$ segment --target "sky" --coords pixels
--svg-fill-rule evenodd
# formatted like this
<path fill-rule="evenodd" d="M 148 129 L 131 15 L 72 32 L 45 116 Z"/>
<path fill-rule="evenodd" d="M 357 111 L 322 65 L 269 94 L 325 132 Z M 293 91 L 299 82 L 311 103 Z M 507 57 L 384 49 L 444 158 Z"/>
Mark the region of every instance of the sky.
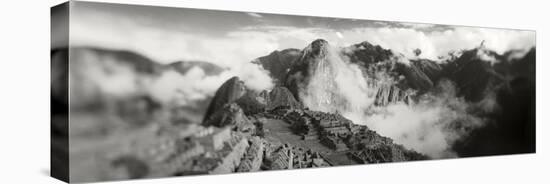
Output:
<path fill-rule="evenodd" d="M 484 41 L 486 47 L 501 53 L 511 49 L 525 49 L 535 46 L 535 33 L 530 31 L 439 25 L 334 18 L 272 14 L 245 12 L 223 11 L 193 9 L 96 3 L 86 2 L 75 2 L 71 14 L 71 45 L 76 46 L 89 46 L 136 51 L 161 63 L 168 63 L 179 60 L 200 60 L 217 64 L 224 67 L 231 67 L 236 63 L 249 62 L 254 59 L 268 54 L 273 51 L 289 48 L 301 49 L 317 38 L 323 38 L 334 46 L 343 47 L 366 41 L 403 54 L 408 57 L 414 57 L 413 50 L 419 47 L 422 51 L 421 57 L 434 60 L 450 51 L 474 48 Z"/>

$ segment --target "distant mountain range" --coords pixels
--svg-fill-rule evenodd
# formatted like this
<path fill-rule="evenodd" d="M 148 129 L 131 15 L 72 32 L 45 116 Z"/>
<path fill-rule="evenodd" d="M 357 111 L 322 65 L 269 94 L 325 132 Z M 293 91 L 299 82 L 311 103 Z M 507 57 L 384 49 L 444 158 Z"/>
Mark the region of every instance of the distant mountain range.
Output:
<path fill-rule="evenodd" d="M 114 174 L 108 176 L 118 179 L 128 177 L 126 172 L 134 173 L 133 178 L 204 173 L 220 173 L 318 167 L 342 165 L 407 161 L 432 159 L 425 154 L 409 149 L 365 125 L 360 125 L 343 116 L 340 111 L 324 112 L 313 109 L 306 104 L 303 94 L 312 79 L 320 74 L 333 72 L 340 67 L 356 66 L 364 77 L 365 86 L 372 90 L 372 107 L 384 108 L 393 104 L 414 104 L 440 90 L 439 83 L 449 81 L 457 88 L 449 99 L 462 99 L 468 104 L 467 111 L 486 122 L 483 126 L 472 129 L 461 127 L 460 122 L 470 119 L 460 119 L 446 127 L 471 132 L 453 143 L 451 149 L 460 157 L 506 154 L 529 153 L 535 152 L 536 48 L 527 51 L 513 50 L 499 54 L 481 45 L 476 48 L 454 52 L 438 61 L 420 58 L 407 59 L 402 54 L 365 42 L 341 48 L 331 47 L 327 41 L 318 38 L 301 50 L 292 48 L 276 51 L 251 61 L 267 71 L 275 84 L 275 88 L 262 91 L 251 90 L 237 77 L 232 77 L 219 86 L 215 93 L 195 98 L 183 105 L 162 101 L 152 95 L 154 81 L 168 73 L 178 72 L 177 77 L 183 77 L 195 68 L 201 69 L 205 76 L 217 76 L 228 70 L 212 63 L 199 61 L 177 61 L 167 64 L 162 64 L 135 52 L 84 47 L 70 48 L 71 65 L 63 65 L 62 59 L 69 55 L 66 49 L 52 50 L 52 67 L 67 68 L 71 72 L 71 102 L 64 100 L 60 86 L 52 84 L 52 106 L 69 106 L 71 110 L 71 132 L 64 132 L 63 122 L 52 122 L 52 132 L 57 136 L 69 136 L 71 140 L 71 155 L 83 158 L 73 162 L 75 167 L 82 168 L 75 175 L 95 177 L 99 173 Z M 144 170 L 106 170 L 98 164 L 139 165 Z M 341 94 L 326 93 L 320 100 L 337 107 L 342 99 Z M 319 84 L 330 86 L 329 90 L 337 89 L 333 75 L 319 75 L 326 78 Z M 161 87 L 167 87 L 188 81 L 169 78 Z M 110 155 L 121 154 L 118 159 L 92 156 L 97 154 Z M 363 101 L 360 96 L 351 101 Z M 126 149 L 131 142 L 132 148 Z M 105 91 L 112 93 L 106 96 Z"/>
<path fill-rule="evenodd" d="M 501 113 L 491 114 L 492 119 L 499 122 L 507 122 L 515 118 L 504 118 L 517 113 L 526 114 L 525 118 L 508 123 L 496 123 L 495 126 L 504 129 L 513 128 L 526 128 L 521 135 L 515 135 L 514 131 L 498 137 L 479 138 L 501 142 L 497 140 L 515 139 L 517 143 L 514 147 L 520 147 L 524 150 L 533 150 L 534 145 L 528 145 L 534 142 L 534 120 L 526 122 L 526 119 L 534 119 L 535 67 L 535 48 L 530 49 L 525 55 L 517 50 L 511 50 L 501 55 L 482 46 L 475 48 L 454 53 L 455 55 L 443 61 L 435 61 L 427 59 L 406 59 L 400 54 L 365 41 L 341 49 L 341 53 L 348 58 L 350 62 L 358 65 L 364 70 L 366 75 L 373 79 L 377 78 L 376 73 L 382 70 L 399 83 L 379 86 L 375 101 L 377 105 L 384 105 L 397 102 L 407 102 L 428 91 L 442 79 L 450 80 L 455 83 L 458 89 L 457 96 L 462 97 L 471 102 L 479 102 L 490 92 L 497 93 L 499 103 L 502 109 Z M 272 109 L 280 105 L 288 105 L 294 107 L 302 106 L 298 93 L 300 80 L 302 83 L 311 71 L 309 63 L 311 58 L 318 57 L 326 51 L 329 43 L 320 39 L 314 41 L 304 50 L 290 48 L 280 51 L 274 51 L 268 55 L 260 57 L 252 62 L 260 65 L 269 72 L 277 86 L 272 92 L 265 92 L 262 98 L 268 107 Z M 184 75 L 193 67 L 199 67 L 208 75 L 217 75 L 225 69 L 212 63 L 197 61 L 178 61 L 167 65 L 163 65 L 137 53 L 126 51 L 121 51 L 93 48 L 71 48 L 73 52 L 87 51 L 100 56 L 112 56 L 118 61 L 133 67 L 136 72 L 146 74 L 158 74 L 164 70 L 174 70 Z M 242 94 L 231 91 L 225 92 L 221 90 L 215 95 L 210 105 L 219 107 L 226 102 L 216 102 L 223 95 L 229 95 L 221 101 L 230 101 L 237 100 L 233 94 Z M 477 150 L 465 151 L 464 155 L 477 155 L 472 153 L 483 148 L 474 148 Z M 487 137 L 491 134 L 474 133 L 474 137 Z M 529 109 L 524 112 L 517 112 L 510 109 Z M 208 108 L 204 113 L 205 117 L 212 113 Z M 300 72 L 302 78 L 290 77 Z M 415 90 L 416 94 L 404 93 L 409 90 Z M 409 62 L 398 62 L 401 58 Z M 207 109 L 204 104 L 200 109 Z M 456 147 L 467 147 L 462 144 Z M 290 99 L 288 92 L 294 97 Z M 515 113 L 504 113 L 510 111 Z M 199 112 L 203 110 L 193 110 Z"/>
<path fill-rule="evenodd" d="M 362 42 L 348 47 L 341 48 L 340 52 L 352 63 L 359 65 L 370 79 L 376 80 L 381 71 L 390 76 L 397 83 L 377 86 L 375 105 L 386 105 L 392 103 L 403 102 L 408 103 L 429 91 L 441 80 L 450 80 L 457 86 L 456 98 L 463 97 L 468 103 L 480 103 L 488 95 L 497 95 L 496 105 L 501 110 L 478 115 L 490 122 L 488 126 L 474 130 L 471 137 L 464 138 L 453 146 L 460 156 L 471 156 L 534 151 L 535 73 L 535 48 L 526 51 L 512 50 L 501 55 L 484 47 L 482 43 L 478 48 L 456 52 L 445 60 L 439 61 L 419 58 L 415 59 L 406 59 L 400 54 L 366 42 Z M 287 49 L 280 51 L 275 51 L 266 56 L 261 57 L 252 62 L 259 64 L 270 73 L 277 86 L 269 95 L 276 94 L 276 100 L 271 100 L 265 95 L 268 107 L 281 106 L 290 106 L 298 109 L 301 105 L 299 91 L 307 81 L 311 74 L 313 59 L 325 56 L 329 49 L 327 41 L 320 39 L 314 41 L 303 50 Z M 286 95 L 289 91 L 293 96 Z M 272 103 L 281 103 L 276 105 Z"/>
<path fill-rule="evenodd" d="M 487 126 L 474 130 L 471 135 L 453 145 L 453 149 L 461 156 L 471 156 L 513 153 L 533 152 L 535 148 L 535 48 L 530 49 L 525 55 L 519 51 L 510 51 L 501 55 L 482 46 L 468 50 L 461 51 L 443 61 L 436 61 L 422 58 L 408 59 L 401 54 L 364 41 L 344 48 L 337 48 L 339 53 L 346 58 L 348 62 L 359 66 L 368 79 L 369 85 L 376 89 L 374 105 L 383 106 L 393 103 L 411 103 L 434 88 L 442 80 L 451 80 L 457 87 L 457 97 L 462 97 L 473 104 L 483 100 L 487 94 L 495 94 L 499 110 L 481 115 L 491 123 Z M 176 117 L 173 123 L 191 124 L 201 122 L 205 126 L 222 126 L 246 122 L 242 126 L 252 126 L 250 117 L 282 107 L 293 109 L 306 109 L 299 94 L 301 89 L 313 70 L 311 63 L 313 59 L 325 56 L 329 49 L 327 41 L 320 39 L 314 41 L 303 50 L 291 48 L 274 52 L 251 61 L 268 71 L 276 86 L 274 89 L 258 92 L 247 89 L 237 77 L 231 78 L 221 86 L 213 96 L 196 102 L 190 106 L 180 107 L 172 110 Z M 113 61 L 130 67 L 138 75 L 159 76 L 163 71 L 172 70 L 184 75 L 194 67 L 201 68 L 208 77 L 218 75 L 226 69 L 209 62 L 193 61 L 178 61 L 168 64 L 161 64 L 137 53 L 127 51 L 111 50 L 87 47 L 77 47 L 70 50 L 77 55 L 91 55 L 98 58 L 109 57 Z M 124 99 L 117 103 L 131 121 L 148 120 L 154 113 L 162 109 L 157 102 L 146 96 L 138 96 L 139 101 Z M 386 84 L 374 81 L 380 80 L 380 72 L 395 82 Z M 129 103 L 142 104 L 146 102 L 144 108 L 134 108 L 128 111 Z M 144 116 L 135 116 L 131 114 L 141 114 Z"/>
<path fill-rule="evenodd" d="M 417 90 L 421 94 L 432 88 L 442 78 L 449 79 L 457 84 L 460 90 L 459 95 L 471 101 L 479 101 L 490 87 L 507 83 L 518 77 L 524 77 L 534 81 L 535 48 L 530 49 L 522 58 L 510 58 L 514 55 L 524 51 L 513 50 L 500 55 L 481 46 L 473 49 L 460 52 L 460 56 L 451 60 L 441 61 L 435 61 L 427 59 L 405 59 L 410 63 L 394 62 L 397 58 L 402 59 L 402 55 L 368 42 L 364 42 L 347 47 L 341 48 L 342 52 L 349 60 L 365 69 L 367 75 L 372 78 L 376 78 L 375 72 L 384 70 L 398 82 L 401 75 L 406 79 L 397 84 L 400 90 L 412 89 Z M 318 57 L 329 43 L 324 40 L 317 40 L 311 43 L 311 51 L 288 49 L 281 51 L 275 51 L 268 55 L 259 58 L 255 61 L 261 64 L 280 85 L 287 87 L 298 100 L 296 80 L 304 80 L 310 72 L 308 58 Z M 301 79 L 292 79 L 288 77 L 296 73 L 300 73 L 305 76 Z M 490 61 L 479 54 L 487 55 L 486 57 L 493 58 L 497 61 Z"/>
<path fill-rule="evenodd" d="M 435 61 L 427 59 L 406 59 L 410 64 L 399 62 L 387 62 L 402 56 L 400 54 L 365 41 L 361 43 L 342 48 L 342 54 L 349 58 L 349 62 L 357 64 L 366 70 L 369 77 L 376 78 L 373 73 L 378 70 L 384 70 L 396 79 L 402 76 L 406 79 L 397 85 L 400 90 L 412 89 L 424 92 L 430 89 L 442 78 L 451 79 L 460 89 L 460 95 L 472 101 L 479 101 L 488 87 L 511 81 L 518 77 L 533 80 L 535 48 L 528 51 L 523 58 L 512 58 L 516 54 L 522 51 L 513 50 L 500 55 L 485 48 L 477 48 L 462 51 L 459 57 L 452 60 L 442 61 Z M 317 40 L 311 43 L 311 51 L 292 49 L 287 49 L 280 51 L 274 51 L 268 55 L 260 57 L 251 62 L 261 65 L 272 77 L 278 86 L 283 86 L 289 89 L 297 100 L 299 100 L 295 84 L 295 79 L 290 79 L 290 75 L 300 72 L 307 77 L 309 71 L 308 58 L 317 57 L 328 43 L 324 40 Z M 166 65 L 160 64 L 144 56 L 134 52 L 122 50 L 112 50 L 87 47 L 70 48 L 74 53 L 88 52 L 99 57 L 113 57 L 115 61 L 131 66 L 136 72 L 146 74 L 158 74 L 164 70 L 173 70 L 184 74 L 194 67 L 199 67 L 208 75 L 217 75 L 226 69 L 212 63 L 200 61 L 176 61 Z M 479 57 L 479 52 L 501 62 L 492 62 Z"/>

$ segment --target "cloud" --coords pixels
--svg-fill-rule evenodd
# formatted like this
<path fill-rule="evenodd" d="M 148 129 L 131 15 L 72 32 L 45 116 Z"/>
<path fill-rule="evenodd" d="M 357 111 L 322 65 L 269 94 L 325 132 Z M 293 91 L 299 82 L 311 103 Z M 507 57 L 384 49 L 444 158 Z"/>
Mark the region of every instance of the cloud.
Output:
<path fill-rule="evenodd" d="M 290 48 L 303 48 L 312 41 L 319 38 L 325 39 L 334 47 L 343 47 L 356 43 L 367 41 L 404 55 L 397 58 L 397 62 L 409 63 L 407 58 L 416 58 L 412 50 L 419 48 L 422 52 L 421 57 L 435 60 L 451 51 L 475 48 L 483 41 L 486 48 L 502 53 L 512 49 L 525 49 L 535 46 L 535 33 L 528 31 L 465 27 L 456 27 L 426 31 L 431 25 L 421 25 L 405 27 L 396 27 L 386 23 L 386 27 L 362 27 L 343 30 L 317 27 L 270 26 L 261 25 L 246 26 L 216 35 L 203 33 L 198 31 L 190 32 L 182 30 L 148 26 L 130 18 L 113 17 L 99 14 L 73 16 L 71 20 L 71 46 L 94 46 L 106 48 L 130 50 L 143 54 L 161 63 L 167 63 L 179 60 L 199 60 L 213 63 L 228 69 L 219 75 L 207 77 L 200 68 L 194 68 L 184 75 L 173 72 L 167 72 L 156 78 L 141 79 L 123 67 L 118 69 L 116 75 L 107 75 L 100 70 L 90 69 L 90 80 L 98 84 L 98 88 L 108 94 L 119 95 L 145 91 L 159 101 L 185 103 L 192 100 L 203 99 L 214 93 L 218 86 L 233 76 L 239 76 L 248 87 L 256 90 L 269 89 L 273 84 L 267 73 L 258 66 L 250 63 L 255 58 L 269 54 L 274 50 Z M 479 108 L 483 111 L 492 111 L 499 108 L 493 97 L 489 96 L 482 103 L 471 105 L 454 96 L 454 86 L 441 83 L 439 92 L 433 92 L 432 97 L 422 97 L 418 103 L 409 105 L 396 104 L 383 108 L 373 107 L 373 95 L 378 88 L 367 85 L 368 78 L 363 76 L 359 67 L 348 63 L 346 58 L 334 52 L 329 55 L 329 61 L 317 61 L 330 73 L 316 72 L 313 79 L 303 91 L 301 98 L 310 108 L 324 111 L 339 112 L 358 123 L 365 124 L 384 135 L 393 138 L 396 142 L 436 158 L 452 157 L 454 153 L 449 148 L 451 144 L 468 133 L 468 129 L 483 126 L 483 120 L 470 114 L 471 108 Z M 334 101 L 327 101 L 327 96 L 334 97 Z M 81 90 L 82 94 L 88 94 L 87 90 Z M 141 83 L 148 84 L 144 88 Z M 254 13 L 249 16 L 257 17 Z"/>
<path fill-rule="evenodd" d="M 257 65 L 250 63 L 253 59 L 268 54 L 279 47 L 277 43 L 272 37 L 261 35 L 245 34 L 238 32 L 231 32 L 221 37 L 214 37 L 200 34 L 140 25 L 131 19 L 112 17 L 100 14 L 95 15 L 81 15 L 74 18 L 71 24 L 71 46 L 91 46 L 110 49 L 130 50 L 146 56 L 160 63 L 166 64 L 180 60 L 195 60 L 213 63 L 228 70 L 216 76 L 205 76 L 199 67 L 182 76 L 174 72 L 163 73 L 158 79 L 153 79 L 151 85 L 158 89 L 149 90 L 161 100 L 166 101 L 177 93 L 181 102 L 193 99 L 201 99 L 214 94 L 215 90 L 224 82 L 233 76 L 239 76 L 249 88 L 259 91 L 271 88 L 273 84 L 267 72 Z M 116 87 L 133 84 L 127 81 L 115 86 L 114 92 L 123 90 Z M 127 78 L 132 75 L 123 75 Z"/>
<path fill-rule="evenodd" d="M 476 53 L 477 57 L 479 57 L 481 60 L 488 61 L 493 64 L 499 62 L 494 56 L 489 54 L 488 50 L 480 49 L 478 49 Z"/>
<path fill-rule="evenodd" d="M 226 70 L 217 75 L 207 75 L 204 70 L 197 66 L 192 68 L 183 74 L 171 69 L 166 70 L 158 75 L 150 75 L 137 72 L 127 61 L 120 61 L 116 58 L 109 55 L 105 55 L 89 50 L 79 50 L 71 55 L 72 62 L 70 68 L 71 95 L 72 97 L 71 103 L 75 105 L 83 105 L 97 101 L 100 96 L 110 98 L 123 99 L 134 96 L 143 95 L 147 95 L 156 101 L 164 104 L 182 106 L 198 100 L 203 100 L 214 95 L 217 89 L 226 81 L 234 76 L 239 76 L 249 88 L 258 91 L 272 88 L 273 86 L 271 79 L 259 65 L 248 63 L 235 69 Z"/>
<path fill-rule="evenodd" d="M 400 22 L 402 23 L 396 23 L 404 27 L 411 28 L 419 30 L 424 30 L 428 29 L 433 28 L 437 25 L 434 24 L 420 23 Z"/>
<path fill-rule="evenodd" d="M 367 41 L 403 54 L 408 58 L 414 58 L 413 50 L 418 48 L 422 50 L 422 57 L 437 60 L 439 56 L 446 56 L 448 52 L 477 47 L 483 40 L 488 49 L 494 50 L 498 53 L 502 53 L 511 49 L 523 49 L 533 47 L 535 43 L 535 33 L 531 31 L 466 27 L 457 26 L 444 29 L 434 29 L 436 25 L 408 23 L 391 24 L 381 27 L 359 27 L 342 30 L 322 27 L 301 27 L 257 24 L 244 26 L 221 34 L 214 35 L 195 31 L 191 32 L 177 29 L 178 26 L 162 27 L 152 27 L 130 17 L 125 17 L 95 13 L 80 13 L 74 15 L 71 20 L 71 37 L 73 45 L 94 45 L 108 48 L 127 49 L 142 53 L 160 62 L 166 63 L 182 59 L 191 59 L 208 61 L 223 66 L 231 67 L 236 63 L 248 62 L 258 57 L 268 54 L 273 50 L 291 48 L 303 48 L 310 42 L 318 38 L 323 38 L 335 46 L 342 47 L 352 44 Z M 263 15 L 255 13 L 246 13 L 250 16 L 259 17 Z M 433 28 L 433 31 L 424 31 Z"/>
<path fill-rule="evenodd" d="M 415 24 L 409 23 L 407 27 L 372 27 L 356 28 L 345 30 L 339 30 L 324 28 L 300 28 L 284 26 L 249 26 L 235 32 L 234 34 L 244 35 L 251 34 L 255 36 L 267 38 L 266 40 L 276 41 L 278 49 L 291 48 L 302 48 L 314 39 L 321 38 L 326 40 L 333 45 L 339 47 L 345 47 L 351 44 L 367 41 L 402 54 L 407 58 L 416 58 L 413 51 L 418 48 L 423 52 L 419 57 L 435 60 L 439 60 L 439 56 L 446 56 L 449 52 L 478 47 L 484 41 L 485 47 L 500 54 L 513 49 L 527 50 L 535 46 L 535 33 L 531 31 L 527 31 L 502 29 L 464 27 L 446 27 L 446 29 L 436 29 L 432 31 L 424 31 L 436 25 L 428 24 Z"/>
<path fill-rule="evenodd" d="M 206 75 L 202 69 L 198 67 L 194 67 L 184 74 L 183 75 L 178 72 L 170 70 L 163 73 L 158 77 L 152 78 L 145 86 L 149 94 L 157 100 L 166 104 L 170 103 L 174 103 L 178 105 L 184 105 L 197 100 L 202 100 L 213 96 L 220 86 L 229 79 L 234 76 L 238 76 L 244 81 L 246 86 L 252 90 L 259 91 L 266 89 L 270 89 L 274 86 L 269 76 L 264 74 L 267 73 L 257 65 L 250 63 L 244 65 L 236 70 L 227 70 L 217 75 Z"/>
<path fill-rule="evenodd" d="M 367 86 L 367 81 L 358 65 L 347 62 L 336 48 L 329 45 L 325 57 L 315 58 L 311 66 L 309 73 L 311 73 L 305 84 L 300 91 L 300 99 L 306 106 L 313 110 L 336 113 L 337 112 L 351 114 L 360 113 L 370 105 L 375 99 L 367 94 L 372 94 L 372 89 Z"/>
<path fill-rule="evenodd" d="M 178 105 L 184 105 L 197 100 L 202 100 L 210 96 L 212 96 L 221 84 L 231 77 L 227 72 L 223 72 L 222 74 L 213 76 L 207 76 L 201 68 L 197 67 L 194 67 L 183 75 L 175 71 L 170 70 L 163 73 L 158 77 L 150 79 L 150 83 L 146 84 L 145 87 L 148 93 L 155 99 L 165 104 L 172 103 Z"/>
<path fill-rule="evenodd" d="M 477 104 L 470 104 L 462 98 L 457 98 L 454 84 L 447 80 L 442 81 L 428 94 L 420 96 L 415 103 L 411 101 L 408 105 L 401 102 L 384 106 L 374 106 L 377 92 L 382 88 L 398 83 L 384 71 L 375 72 L 376 77 L 364 75 L 360 67 L 349 62 L 347 58 L 340 54 L 339 49 L 329 46 L 324 56 L 314 59 L 310 69 L 311 76 L 302 84 L 299 93 L 300 100 L 310 109 L 326 112 L 339 113 L 358 124 L 363 124 L 385 136 L 392 138 L 396 143 L 401 144 L 408 148 L 424 153 L 434 158 L 447 158 L 456 156 L 452 149 L 453 144 L 468 134 L 471 130 L 485 125 L 483 119 L 472 114 L 472 108 L 480 109 L 485 112 L 491 112 L 498 106 L 495 102 L 493 96 L 488 96 L 484 101 Z M 407 62 L 407 58 L 399 57 L 387 62 Z"/>
<path fill-rule="evenodd" d="M 136 94 L 139 89 L 139 78 L 135 71 L 127 65 L 118 62 L 115 58 L 106 56 L 101 56 L 93 52 L 87 51 L 79 51 L 77 52 L 71 52 L 71 63 L 69 66 L 69 74 L 71 105 L 86 104 L 92 102 L 96 99 L 98 93 L 105 94 L 117 98 Z"/>
<path fill-rule="evenodd" d="M 513 49 L 521 49 L 525 50 L 535 46 L 535 33 L 531 31 L 526 31 L 501 29 L 463 27 L 456 27 L 442 31 L 425 32 L 412 28 L 401 28 L 383 27 L 381 28 L 356 28 L 352 30 L 341 32 L 347 38 L 357 40 L 365 40 L 370 42 L 403 54 L 408 58 L 415 58 L 413 50 L 417 48 L 421 49 L 422 53 L 421 57 L 437 60 L 439 56 L 444 56 L 451 51 L 458 51 L 464 49 L 470 49 L 479 46 L 482 41 L 485 41 L 486 48 L 493 50 L 500 54 Z"/>
<path fill-rule="evenodd" d="M 266 74 L 269 73 L 265 70 L 259 65 L 258 65 L 251 63 L 247 63 L 235 70 L 230 71 L 233 72 L 233 76 L 239 76 L 239 77 L 245 84 L 248 88 L 257 91 L 267 90 L 273 88 L 274 84 L 273 83 L 273 79 L 268 75 Z"/>
<path fill-rule="evenodd" d="M 249 12 L 246 13 L 246 14 L 252 17 L 259 18 L 263 18 L 263 16 L 257 13 Z"/>
<path fill-rule="evenodd" d="M 324 38 L 335 47 L 346 46 L 346 43 L 355 43 L 366 40 L 374 44 L 379 44 L 383 47 L 391 49 L 397 53 L 403 53 L 404 57 L 398 57 L 398 62 L 408 63 L 407 57 L 414 57 L 412 50 L 418 48 L 422 50 L 422 57 L 434 59 L 441 55 L 445 55 L 450 51 L 477 47 L 484 39 L 486 48 L 502 53 L 510 49 L 531 47 L 534 43 L 533 33 L 504 30 L 478 30 L 470 28 L 458 28 L 441 32 L 426 33 L 412 29 L 400 28 L 367 28 L 344 31 L 316 28 L 303 28 L 272 26 L 247 27 L 228 33 L 220 38 L 174 32 L 144 28 L 137 32 L 135 37 L 127 38 L 119 43 L 139 43 L 137 48 L 156 58 L 171 60 L 182 58 L 205 60 L 230 69 L 217 77 L 206 77 L 197 69 L 184 76 L 172 73 L 166 74 L 154 83 L 152 93 L 164 101 L 171 101 L 163 98 L 176 97 L 183 102 L 194 99 L 200 99 L 213 94 L 217 86 L 232 76 L 238 76 L 245 81 L 246 85 L 257 90 L 272 88 L 270 78 L 257 66 L 250 63 L 254 58 L 265 55 L 274 50 L 292 47 L 301 48 L 316 38 Z M 467 133 L 466 129 L 484 125 L 482 120 L 469 114 L 467 110 L 471 105 L 453 97 L 445 98 L 423 99 L 420 103 L 411 105 L 395 104 L 382 109 L 372 108 L 374 89 L 364 85 L 368 79 L 363 78 L 358 67 L 349 64 L 337 54 L 331 54 L 329 62 L 325 62 L 327 68 L 334 70 L 328 77 L 321 77 L 327 73 L 315 73 L 314 79 L 310 82 L 302 95 L 302 99 L 307 106 L 313 109 L 331 112 L 339 112 L 358 123 L 366 124 L 383 135 L 391 137 L 398 143 L 436 158 L 451 157 L 455 156 L 449 147 Z M 486 112 L 494 108 L 494 104 L 490 98 L 480 105 Z M 327 96 L 335 96 L 334 102 L 325 101 Z M 449 128 L 459 124 L 461 128 Z M 448 94 L 448 91 L 437 95 Z M 178 81 L 176 86 L 172 81 Z M 370 115 L 364 113 L 370 111 Z"/>
<path fill-rule="evenodd" d="M 337 32 L 335 33 L 338 38 L 342 39 L 345 37 L 339 32 Z"/>
<path fill-rule="evenodd" d="M 467 102 L 462 98 L 456 97 L 455 90 L 455 86 L 449 81 L 443 81 L 428 95 L 424 95 L 415 103 L 408 105 L 401 103 L 389 105 L 388 107 L 375 108 L 371 115 L 363 118 L 366 125 L 383 135 L 391 137 L 395 142 L 404 146 L 426 154 L 433 158 L 443 158 L 456 157 L 456 153 L 452 149 L 453 144 L 469 134 L 471 130 L 481 127 L 485 125 L 484 119 L 475 115 L 471 112 L 476 106 Z"/>

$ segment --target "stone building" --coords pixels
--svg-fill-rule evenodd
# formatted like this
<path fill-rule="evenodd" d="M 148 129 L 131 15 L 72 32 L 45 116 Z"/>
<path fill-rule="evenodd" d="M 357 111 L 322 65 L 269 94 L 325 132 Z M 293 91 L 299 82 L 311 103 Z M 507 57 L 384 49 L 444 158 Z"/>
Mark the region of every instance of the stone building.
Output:
<path fill-rule="evenodd" d="M 134 153 L 129 153 L 116 159 L 117 160 L 124 160 L 125 164 L 129 162 L 127 158 L 133 158 L 129 160 L 139 160 L 147 171 L 142 177 L 158 177 L 169 176 L 180 171 L 185 162 L 189 162 L 194 158 L 204 153 L 205 151 L 204 147 L 196 140 L 191 137 L 166 137 L 158 141 L 153 142 L 148 146 L 136 149 Z M 116 172 L 112 172 L 113 174 L 117 174 Z"/>
<path fill-rule="evenodd" d="M 221 162 L 212 170 L 208 173 L 217 174 L 232 173 L 238 166 L 245 152 L 249 145 L 247 140 L 244 138 L 235 136 L 231 138 L 231 139 L 222 150 L 218 151 L 222 154 Z"/>
<path fill-rule="evenodd" d="M 394 154 L 393 155 L 394 149 L 389 145 L 379 145 L 381 146 L 369 147 L 363 149 L 363 150 L 351 152 L 349 153 L 351 158 L 358 162 L 363 164 L 372 163 L 381 163 L 390 162 L 394 161 Z"/>
<path fill-rule="evenodd" d="M 348 150 L 348 148 L 345 143 L 340 137 L 332 135 L 323 135 L 321 139 L 321 143 L 322 143 L 328 147 L 336 151 L 344 151 Z"/>
<path fill-rule="evenodd" d="M 323 129 L 323 131 L 330 135 L 338 135 L 345 136 L 351 134 L 351 132 L 349 128 L 344 126 L 338 126 L 336 127 L 327 127 Z"/>
<path fill-rule="evenodd" d="M 219 150 L 224 146 L 224 142 L 230 140 L 231 136 L 231 132 L 229 127 L 225 127 L 221 128 L 213 127 L 211 126 L 197 133 L 196 136 L 197 139 L 206 149 Z"/>
<path fill-rule="evenodd" d="M 318 139 L 318 128 L 312 122 L 311 118 L 308 116 L 303 116 L 290 120 L 291 126 L 291 127 L 296 134 L 301 135 L 304 140 L 313 140 Z"/>
<path fill-rule="evenodd" d="M 302 148 L 298 148 L 294 147 L 292 150 L 293 154 L 294 152 L 293 164 L 293 168 L 309 168 L 322 167 L 331 166 L 324 160 L 326 159 L 322 158 L 318 152 L 313 152 L 311 149 L 305 150 Z"/>
<path fill-rule="evenodd" d="M 272 155 L 272 161 L 271 168 L 272 170 L 291 169 L 293 168 L 293 153 L 289 147 L 288 145 L 285 145 L 281 147 Z"/>
<path fill-rule="evenodd" d="M 258 137 L 251 137 L 249 143 L 250 145 L 245 154 L 241 162 L 236 171 L 241 172 L 258 171 L 262 165 L 264 148 L 264 141 L 262 140 Z"/>
<path fill-rule="evenodd" d="M 308 124 L 307 129 L 305 130 L 307 130 L 302 136 L 303 139 L 306 140 L 314 140 L 319 139 L 319 134 L 317 128 L 312 124 Z"/>
<path fill-rule="evenodd" d="M 161 162 L 159 164 L 155 164 L 151 167 L 152 172 L 152 176 L 157 175 L 163 175 L 176 173 L 182 170 L 182 166 L 187 162 L 191 161 L 191 159 L 200 155 L 204 153 L 205 151 L 204 147 L 195 140 L 189 139 L 178 139 L 176 142 L 176 150 L 173 152 Z"/>
<path fill-rule="evenodd" d="M 265 114 L 269 116 L 269 118 L 278 119 L 284 119 L 284 118 L 288 113 L 292 111 L 292 109 L 288 106 L 279 106 L 275 108 L 271 110 L 270 109 L 270 113 Z"/>
<path fill-rule="evenodd" d="M 389 144 L 393 144 L 393 141 L 389 138 L 381 136 L 375 133 L 374 131 L 365 129 L 358 132 L 348 139 L 348 145 L 354 149 L 362 149 L 366 147 L 372 146 Z"/>

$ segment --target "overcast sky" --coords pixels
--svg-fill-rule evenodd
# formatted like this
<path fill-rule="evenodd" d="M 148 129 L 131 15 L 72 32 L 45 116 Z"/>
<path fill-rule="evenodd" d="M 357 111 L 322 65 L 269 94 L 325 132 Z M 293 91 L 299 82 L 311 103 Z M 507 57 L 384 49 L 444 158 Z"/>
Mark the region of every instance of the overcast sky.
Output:
<path fill-rule="evenodd" d="M 345 46 L 366 41 L 400 52 L 409 57 L 413 57 L 412 49 L 419 48 L 423 51 L 421 57 L 434 59 L 451 51 L 476 47 L 484 40 L 487 47 L 501 53 L 511 49 L 523 49 L 535 46 L 535 32 L 529 31 L 421 24 L 315 17 L 238 12 L 143 6 L 92 3 L 88 2 L 74 2 L 71 18 L 71 45 L 76 46 L 94 46 L 115 49 L 124 49 L 138 52 L 164 64 L 178 60 L 201 60 L 229 67 L 235 63 L 248 62 L 258 57 L 266 55 L 275 50 L 290 48 L 302 49 L 315 39 L 322 38 L 337 46 Z"/>

